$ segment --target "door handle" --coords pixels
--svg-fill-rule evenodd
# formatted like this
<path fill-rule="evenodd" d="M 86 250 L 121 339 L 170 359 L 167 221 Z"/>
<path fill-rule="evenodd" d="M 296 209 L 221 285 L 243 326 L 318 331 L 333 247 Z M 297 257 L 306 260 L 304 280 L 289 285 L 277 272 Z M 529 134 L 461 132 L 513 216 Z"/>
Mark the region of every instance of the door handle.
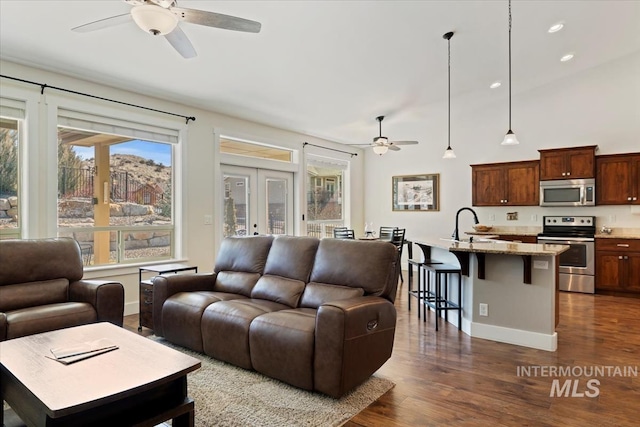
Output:
<path fill-rule="evenodd" d="M 259 235 L 259 233 L 258 232 L 254 232 L 253 235 Z"/>

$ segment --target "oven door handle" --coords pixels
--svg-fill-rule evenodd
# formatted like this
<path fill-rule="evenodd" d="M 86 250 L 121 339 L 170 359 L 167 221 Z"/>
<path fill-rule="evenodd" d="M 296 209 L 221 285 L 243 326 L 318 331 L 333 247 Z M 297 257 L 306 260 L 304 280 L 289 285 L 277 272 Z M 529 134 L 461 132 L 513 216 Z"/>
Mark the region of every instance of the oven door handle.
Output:
<path fill-rule="evenodd" d="M 572 238 L 562 237 L 550 237 L 546 236 L 544 237 L 540 236 L 539 238 L 538 236 L 538 241 L 543 241 L 547 240 L 552 241 L 576 242 L 593 242 L 596 240 L 593 238 L 571 237 Z"/>

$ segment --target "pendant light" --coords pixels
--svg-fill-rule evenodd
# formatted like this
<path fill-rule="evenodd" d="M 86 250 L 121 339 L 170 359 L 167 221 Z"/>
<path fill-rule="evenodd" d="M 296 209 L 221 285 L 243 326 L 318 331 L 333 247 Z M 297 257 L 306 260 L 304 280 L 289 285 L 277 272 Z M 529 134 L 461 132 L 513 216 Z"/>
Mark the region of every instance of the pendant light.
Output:
<path fill-rule="evenodd" d="M 511 86 L 511 31 L 512 24 L 511 5 L 511 0 L 509 0 L 508 4 L 509 16 L 509 35 L 508 39 L 509 53 L 508 61 L 509 65 L 509 129 L 504 138 L 501 145 L 515 145 L 519 144 L 519 142 L 516 137 L 516 136 L 512 130 L 511 123 L 511 95 L 512 91 Z"/>
<path fill-rule="evenodd" d="M 450 144 L 451 126 L 450 127 L 451 119 L 451 110 L 450 106 L 451 100 L 451 90 L 450 92 L 451 84 L 450 85 L 451 79 L 450 73 L 451 69 L 450 41 L 450 40 L 454 34 L 453 32 L 448 32 L 443 35 L 443 38 L 447 40 L 448 46 L 448 146 L 444 153 L 443 158 L 448 159 L 457 158 Z"/>

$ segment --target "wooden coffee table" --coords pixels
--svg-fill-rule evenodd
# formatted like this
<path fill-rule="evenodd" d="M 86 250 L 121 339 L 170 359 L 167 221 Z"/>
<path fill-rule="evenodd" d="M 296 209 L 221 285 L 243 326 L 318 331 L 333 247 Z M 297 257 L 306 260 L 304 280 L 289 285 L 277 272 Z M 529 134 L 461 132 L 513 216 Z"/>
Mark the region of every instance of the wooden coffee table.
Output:
<path fill-rule="evenodd" d="M 86 325 L 23 337 L 0 342 L 0 395 L 27 425 L 40 426 L 154 426 L 172 418 L 174 426 L 194 426 L 194 401 L 187 396 L 187 373 L 198 369 L 201 365 L 199 360 L 106 322 Z M 68 346 L 74 343 L 93 341 L 101 338 L 108 339 L 117 345 L 118 349 L 68 365 L 49 359 L 51 348 Z M 0 427 L 4 421 L 4 414 L 0 409 Z"/>

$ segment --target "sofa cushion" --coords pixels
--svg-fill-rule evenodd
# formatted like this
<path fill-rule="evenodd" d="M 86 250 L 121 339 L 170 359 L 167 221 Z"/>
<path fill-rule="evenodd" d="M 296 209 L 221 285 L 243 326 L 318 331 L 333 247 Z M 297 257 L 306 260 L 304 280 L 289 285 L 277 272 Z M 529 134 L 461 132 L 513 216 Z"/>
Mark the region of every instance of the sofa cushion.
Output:
<path fill-rule="evenodd" d="M 269 251 L 273 240 L 273 236 L 250 236 L 246 237 L 228 237 L 223 240 L 215 264 L 214 272 L 227 271 L 237 271 L 262 274 L 264 269 Z"/>
<path fill-rule="evenodd" d="M 345 299 L 362 296 L 365 291 L 361 288 L 353 288 L 345 286 L 331 285 L 312 282 L 306 285 L 300 303 L 300 307 L 317 308 L 327 302 Z"/>
<path fill-rule="evenodd" d="M 340 285 L 364 289 L 365 295 L 385 296 L 389 299 L 389 293 L 394 293 L 397 280 L 395 265 L 397 260 L 397 248 L 389 242 L 375 241 L 367 241 L 340 239 L 322 239 L 319 245 L 310 279 L 311 282 Z"/>
<path fill-rule="evenodd" d="M 3 266 L 15 266 L 15 268 L 0 268 L 0 286 L 12 284 L 48 280 L 54 278 L 65 278 L 72 282 L 79 280 L 83 277 L 83 263 L 79 245 L 73 238 L 53 238 L 49 239 L 40 239 L 6 240 L 0 241 L 0 250 Z"/>
<path fill-rule="evenodd" d="M 47 280 L 0 286 L 0 310 L 5 312 L 22 308 L 50 304 L 68 302 L 69 286 L 69 281 L 63 277 L 59 279 Z"/>
<path fill-rule="evenodd" d="M 251 298 L 256 299 L 262 299 L 284 304 L 292 308 L 297 307 L 301 295 L 305 287 L 304 282 L 283 277 L 268 275 L 264 275 L 257 282 L 251 293 Z"/>
<path fill-rule="evenodd" d="M 274 240 L 268 255 L 266 265 L 264 270 L 264 274 L 286 277 L 304 282 L 308 282 L 319 243 L 319 239 L 312 237 L 296 237 L 283 235 L 279 235 Z"/>
<path fill-rule="evenodd" d="M 193 291 L 191 292 L 180 292 L 173 295 L 164 302 L 162 309 L 162 314 L 163 336 L 170 341 L 182 346 L 199 352 L 203 352 L 202 336 L 201 331 L 201 323 L 202 315 L 207 306 L 220 301 L 247 298 L 238 294 L 207 291 Z"/>
<path fill-rule="evenodd" d="M 253 288 L 261 276 L 259 273 L 228 271 L 221 271 L 217 273 L 214 288 L 215 291 L 229 293 L 234 293 L 249 297 Z"/>
<path fill-rule="evenodd" d="M 94 308 L 89 303 L 71 302 L 52 304 L 10 311 L 6 313 L 7 333 L 7 339 L 10 339 L 43 332 L 96 322 L 97 320 L 97 314 Z"/>
<path fill-rule="evenodd" d="M 257 317 L 250 325 L 249 342 L 251 353 L 251 362 L 255 370 L 269 376 L 307 390 L 313 390 L 314 384 L 313 372 L 315 323 L 317 310 L 306 308 L 300 308 L 269 313 Z"/>
<path fill-rule="evenodd" d="M 287 309 L 288 306 L 271 301 L 256 299 L 241 299 L 243 300 L 223 301 L 209 305 L 205 310 L 202 316 L 202 332 L 203 348 L 205 353 L 217 359 L 248 369 L 252 369 L 249 347 L 249 328 L 252 321 L 257 317 L 266 313 Z"/>

